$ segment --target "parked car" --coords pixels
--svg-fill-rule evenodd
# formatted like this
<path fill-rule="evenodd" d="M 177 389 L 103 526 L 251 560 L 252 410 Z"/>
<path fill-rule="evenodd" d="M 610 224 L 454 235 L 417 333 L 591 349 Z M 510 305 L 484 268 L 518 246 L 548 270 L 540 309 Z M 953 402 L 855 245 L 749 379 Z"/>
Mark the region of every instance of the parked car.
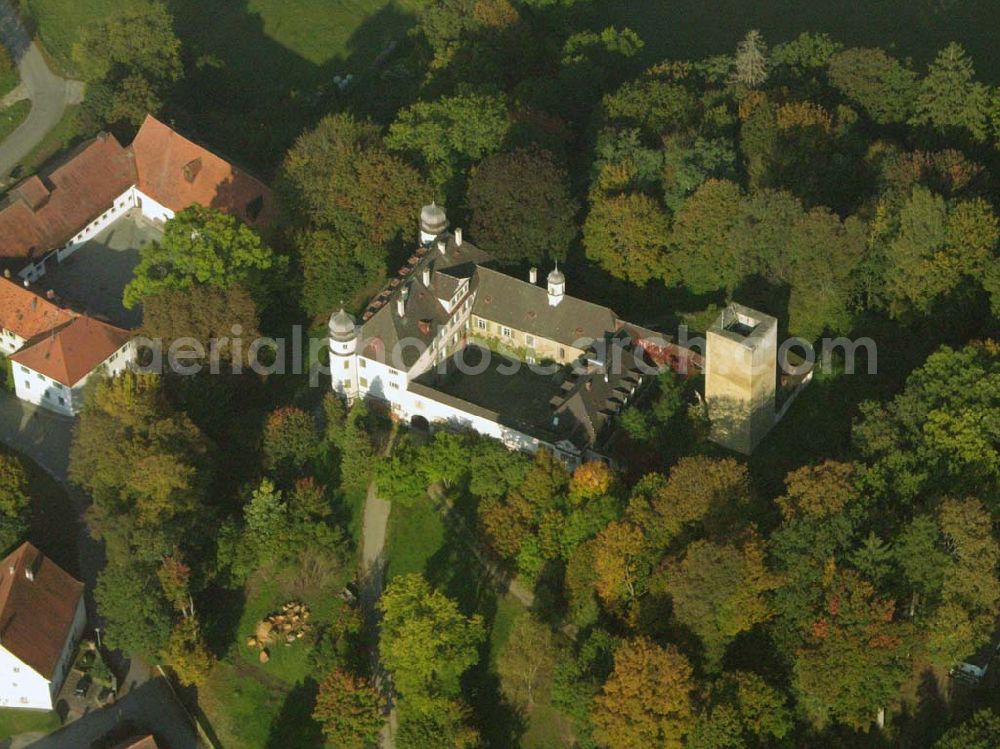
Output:
<path fill-rule="evenodd" d="M 93 683 L 90 675 L 86 675 L 78 681 L 74 690 L 74 695 L 78 697 L 86 697 L 87 693 Z"/>
<path fill-rule="evenodd" d="M 949 671 L 949 676 L 958 681 L 973 685 L 978 685 L 986 675 L 988 666 L 981 667 L 971 663 L 963 662 L 955 665 Z"/>

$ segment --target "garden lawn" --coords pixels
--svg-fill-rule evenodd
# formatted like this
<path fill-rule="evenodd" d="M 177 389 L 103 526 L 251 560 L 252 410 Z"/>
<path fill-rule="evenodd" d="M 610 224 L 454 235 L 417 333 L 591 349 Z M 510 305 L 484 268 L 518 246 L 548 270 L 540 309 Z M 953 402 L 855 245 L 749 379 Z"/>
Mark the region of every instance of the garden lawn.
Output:
<path fill-rule="evenodd" d="M 35 732 L 47 734 L 52 732 L 59 728 L 61 724 L 56 712 L 52 711 L 47 712 L 32 710 L 23 710 L 7 708 L 0 708 L 0 740 L 23 733 Z"/>
<path fill-rule="evenodd" d="M 16 130 L 27 118 L 30 112 L 31 104 L 30 100 L 23 100 L 13 104 L 8 107 L 0 109 L 0 142 Z"/>
<path fill-rule="evenodd" d="M 387 579 L 411 573 L 422 573 L 431 583 L 456 600 L 466 614 L 482 614 L 489 638 L 482 648 L 482 660 L 463 677 L 463 691 L 472 696 L 471 701 L 488 746 L 498 749 L 556 749 L 571 746 L 568 720 L 548 703 L 540 702 L 523 721 L 504 701 L 499 691 L 499 680 L 495 671 L 496 660 L 519 617 L 528 615 L 523 606 L 510 595 L 498 594 L 493 583 L 484 576 L 479 563 L 472 555 L 463 539 L 455 536 L 429 499 L 407 507 L 394 502 L 391 512 L 387 540 Z"/>

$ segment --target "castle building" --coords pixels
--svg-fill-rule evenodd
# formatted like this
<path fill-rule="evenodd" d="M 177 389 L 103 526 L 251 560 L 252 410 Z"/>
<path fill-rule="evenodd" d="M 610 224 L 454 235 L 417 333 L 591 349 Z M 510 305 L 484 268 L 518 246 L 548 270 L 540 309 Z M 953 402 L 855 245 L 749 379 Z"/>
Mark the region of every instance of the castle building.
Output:
<path fill-rule="evenodd" d="M 547 274 L 542 287 L 537 269 L 532 268 L 524 280 L 497 270 L 492 256 L 464 239 L 460 227 L 450 232 L 445 210 L 434 204 L 422 208 L 419 228 L 420 246 L 396 275 L 371 301 L 358 324 L 341 308 L 328 322 L 332 389 L 349 401 L 361 398 L 385 402 L 397 419 L 425 428 L 470 429 L 503 442 L 507 447 L 533 452 L 545 446 L 572 466 L 591 459 L 608 459 L 620 413 L 641 401 L 645 385 L 665 368 L 713 382 L 709 400 L 733 394 L 717 389 L 713 361 L 724 363 L 721 354 L 709 359 L 707 373 L 702 353 L 680 345 L 672 338 L 620 319 L 610 308 L 568 295 L 566 275 L 557 267 Z M 754 414 L 753 439 L 722 444 L 741 450 L 767 432 L 765 410 Z M 768 397 L 759 377 L 751 387 L 754 399 Z M 761 357 L 777 354 L 773 345 L 758 352 Z"/>

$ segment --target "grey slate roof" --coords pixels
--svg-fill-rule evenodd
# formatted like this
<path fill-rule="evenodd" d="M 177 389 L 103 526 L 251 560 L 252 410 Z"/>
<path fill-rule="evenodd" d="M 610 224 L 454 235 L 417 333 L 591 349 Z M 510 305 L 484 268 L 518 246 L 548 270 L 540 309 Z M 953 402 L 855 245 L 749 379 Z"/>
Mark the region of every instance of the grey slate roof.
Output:
<path fill-rule="evenodd" d="M 549 306 L 547 289 L 485 267 L 478 267 L 475 281 L 478 291 L 472 313 L 479 316 L 527 333 L 583 349 L 588 341 L 579 346 L 580 339 L 600 339 L 607 333 L 613 332 L 619 328 L 615 313 L 609 308 L 566 295 L 557 306 Z"/>

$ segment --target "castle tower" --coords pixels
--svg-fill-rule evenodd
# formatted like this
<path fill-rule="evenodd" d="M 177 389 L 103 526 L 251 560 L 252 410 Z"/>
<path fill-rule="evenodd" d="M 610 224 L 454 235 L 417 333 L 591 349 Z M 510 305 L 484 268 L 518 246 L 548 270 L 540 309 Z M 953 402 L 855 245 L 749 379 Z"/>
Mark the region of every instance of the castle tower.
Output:
<path fill-rule="evenodd" d="M 420 216 L 420 241 L 422 245 L 429 245 L 448 229 L 449 224 L 445 211 L 434 202 L 423 207 Z"/>
<path fill-rule="evenodd" d="M 730 303 L 707 332 L 705 375 L 705 393 L 711 425 L 711 439 L 721 445 L 744 454 L 750 454 L 775 423 L 775 397 L 777 382 L 777 322 L 775 318 L 735 303 Z"/>
<path fill-rule="evenodd" d="M 350 403 L 358 394 L 358 377 L 357 350 L 358 332 L 353 317 L 342 308 L 331 316 L 328 327 L 329 331 L 330 366 L 333 390 L 346 398 Z"/>
<path fill-rule="evenodd" d="M 549 273 L 547 278 L 548 300 L 550 306 L 557 306 L 562 300 L 565 294 L 565 290 L 566 280 L 564 275 L 558 268 L 557 264 L 553 271 Z"/>

